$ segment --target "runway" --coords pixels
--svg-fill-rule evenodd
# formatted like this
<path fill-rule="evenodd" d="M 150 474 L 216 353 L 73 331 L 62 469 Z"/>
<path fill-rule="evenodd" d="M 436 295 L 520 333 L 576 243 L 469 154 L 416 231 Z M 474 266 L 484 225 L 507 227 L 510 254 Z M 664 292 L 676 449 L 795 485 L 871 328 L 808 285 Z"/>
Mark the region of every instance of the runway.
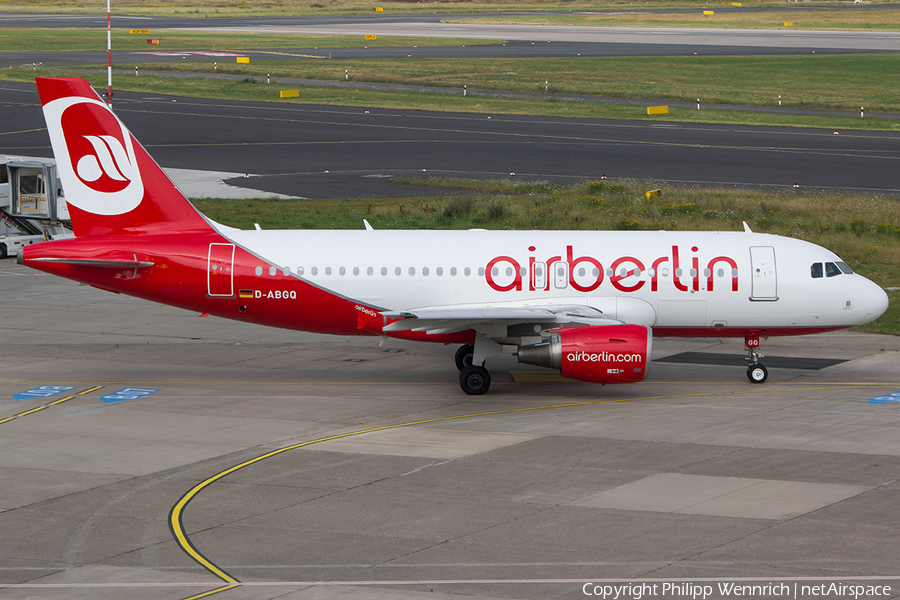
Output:
<path fill-rule="evenodd" d="M 108 293 L 34 272 L 7 260 L 0 263 L 0 335 L 4 349 L 0 365 L 0 538 L 4 539 L 0 572 L 4 598 L 48 598 L 79 594 L 95 598 L 184 598 L 227 588 L 221 598 L 452 597 L 577 598 L 586 583 L 710 579 L 709 585 L 745 578 L 756 582 L 876 584 L 898 587 L 898 412 L 896 368 L 900 339 L 849 332 L 767 342 L 763 350 L 774 356 L 816 358 L 831 367 L 807 369 L 772 367 L 765 386 L 749 384 L 742 367 L 654 361 L 646 383 L 622 387 L 558 382 L 513 383 L 520 368 L 509 355 L 489 360 L 495 383 L 490 394 L 474 400 L 459 391 L 452 347 L 319 336 L 227 322 Z M 700 352 L 726 357 L 742 354 L 735 340 L 656 340 L 654 359 Z M 45 397 L 12 398 L 43 386 L 70 387 Z"/>
<path fill-rule="evenodd" d="M 759 30 L 754 29 L 669 28 L 528 25 L 501 25 L 474 23 L 414 23 L 381 23 L 318 25 L 271 25 L 258 28 L 251 26 L 214 28 L 216 31 L 231 32 L 301 33 L 309 34 L 402 36 L 448 38 L 462 38 L 560 42 L 687 45 L 693 47 L 740 45 L 749 48 L 822 48 L 836 50 L 859 50 L 896 51 L 900 45 L 900 32 L 812 31 Z"/>
<path fill-rule="evenodd" d="M 455 22 L 460 19 L 489 17 L 483 13 L 461 14 L 418 14 L 396 15 L 380 13 L 371 15 L 306 17 L 187 18 L 112 15 L 112 26 L 116 28 L 211 31 L 242 33 L 339 35 L 362 36 L 372 34 L 385 38 L 406 37 L 460 39 L 460 45 L 448 47 L 384 46 L 359 48 L 299 47 L 267 50 L 237 49 L 253 60 L 310 60 L 315 58 L 352 59 L 443 58 L 452 59 L 655 56 L 731 56 L 735 55 L 889 53 L 900 53 L 900 33 L 888 31 L 834 31 L 621 27 L 524 25 L 499 25 Z M 47 66 L 62 66 L 106 63 L 106 52 L 17 52 L 0 52 L 0 64 L 18 65 L 35 63 Z M 106 27 L 105 15 L 50 15 L 8 14 L 0 23 L 0 28 Z M 116 64 L 143 64 L 171 60 L 165 53 L 182 49 L 160 47 L 150 51 L 114 52 Z M 773 8 L 723 8 L 719 11 L 760 12 Z M 469 39 L 494 40 L 495 44 L 479 45 L 465 44 Z M 873 15 L 891 4 L 852 9 L 871 11 Z M 687 11 L 675 9 L 643 12 L 662 13 Z M 831 9 L 802 7 L 805 12 Z M 778 10 L 802 10 L 796 7 L 779 7 Z"/>
<path fill-rule="evenodd" d="M 177 48 L 140 51 L 114 51 L 114 63 L 123 69 L 127 65 L 149 65 L 183 59 L 207 62 L 233 60 L 236 55 L 249 57 L 254 63 L 264 60 L 303 61 L 332 58 L 338 60 L 422 58 L 427 59 L 556 58 L 561 57 L 695 56 L 805 55 L 813 52 L 822 54 L 900 53 L 900 43 L 891 48 L 839 48 L 799 46 L 752 47 L 737 45 L 711 45 L 667 43 L 621 42 L 588 43 L 580 42 L 540 42 L 519 41 L 483 45 L 461 44 L 457 46 L 390 46 L 346 48 L 324 46 L 260 49 L 238 49 L 223 53 L 184 51 Z M 0 65 L 26 65 L 37 64 L 44 67 L 75 66 L 105 64 L 107 57 L 106 51 L 40 52 L 0 52 Z"/>
<path fill-rule="evenodd" d="M 223 17 L 216 14 L 153 15 L 131 15 L 114 12 L 111 16 L 113 28 L 150 27 L 160 29 L 179 28 L 189 24 L 199 27 L 216 28 L 234 26 L 258 27 L 288 25 L 311 25 L 413 24 L 417 23 L 438 24 L 444 21 L 479 18 L 490 19 L 498 14 L 493 12 L 430 12 L 394 13 L 390 11 L 373 12 L 366 14 L 292 15 Z M 5 13 L 0 27 L 78 27 L 107 28 L 106 15 L 102 11 L 94 14 L 36 13 Z M 715 12 L 736 13 L 795 12 L 800 13 L 867 12 L 877 16 L 878 11 L 900 9 L 900 4 L 867 4 L 855 6 L 828 5 L 766 6 L 719 6 Z M 697 8 L 650 8 L 631 7 L 626 11 L 619 10 L 601 11 L 591 10 L 575 11 L 567 9 L 557 11 L 523 12 L 503 12 L 500 17 L 512 17 L 530 15 L 593 15 L 630 13 L 635 14 L 697 14 Z"/>
<path fill-rule="evenodd" d="M 890 132 L 828 131 L 807 129 L 654 123 L 373 109 L 192 99 L 120 92 L 116 97 L 116 112 L 163 167 L 246 173 L 254 177 L 230 179 L 227 183 L 286 195 L 324 198 L 409 196 L 423 192 L 389 183 L 391 175 L 437 175 L 484 178 L 545 179 L 562 184 L 602 177 L 648 179 L 690 185 L 801 187 L 897 191 L 895 172 L 900 153 L 900 135 Z M 0 105 L 8 117 L 0 126 L 0 153 L 50 157 L 49 143 L 34 88 L 26 84 L 4 83 L 0 88 Z"/>

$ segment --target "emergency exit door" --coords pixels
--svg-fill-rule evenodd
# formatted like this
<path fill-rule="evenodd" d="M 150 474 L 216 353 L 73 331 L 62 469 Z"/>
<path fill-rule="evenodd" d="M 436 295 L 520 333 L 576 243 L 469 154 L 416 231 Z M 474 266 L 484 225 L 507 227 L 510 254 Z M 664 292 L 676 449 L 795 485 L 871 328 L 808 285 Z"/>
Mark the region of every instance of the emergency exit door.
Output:
<path fill-rule="evenodd" d="M 209 247 L 207 272 L 208 278 L 208 295 L 216 297 L 228 297 L 233 296 L 233 270 L 234 244 L 212 243 Z"/>
<path fill-rule="evenodd" d="M 777 301 L 777 288 L 775 254 L 774 247 L 750 247 L 752 277 L 751 300 L 756 301 Z"/>

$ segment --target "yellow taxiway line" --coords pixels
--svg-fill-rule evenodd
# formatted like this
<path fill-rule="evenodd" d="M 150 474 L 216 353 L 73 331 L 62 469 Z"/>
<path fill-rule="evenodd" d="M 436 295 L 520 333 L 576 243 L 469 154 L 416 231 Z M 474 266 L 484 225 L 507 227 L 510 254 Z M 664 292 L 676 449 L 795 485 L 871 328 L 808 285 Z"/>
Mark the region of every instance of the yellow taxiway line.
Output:
<path fill-rule="evenodd" d="M 103 385 L 98 385 L 94 387 L 83 391 L 71 396 L 64 397 L 44 405 L 25 411 L 4 419 L 0 419 L 0 424 L 6 423 L 14 420 L 46 409 L 52 406 L 64 403 L 75 398 L 76 396 L 88 394 L 89 393 L 100 389 L 104 387 Z"/>
<path fill-rule="evenodd" d="M 711 396 L 758 394 L 841 389 L 857 389 L 861 387 L 881 387 L 885 384 L 845 384 L 841 386 L 833 384 L 826 386 L 816 386 L 782 389 L 758 389 L 728 392 L 712 392 L 587 401 L 481 412 L 427 419 L 364 429 L 319 438 L 283 447 L 242 462 L 219 472 L 197 484 L 182 496 L 169 512 L 169 527 L 179 547 L 196 562 L 228 585 L 186 598 L 183 600 L 195 600 L 232 589 L 241 585 L 241 581 L 225 571 L 202 554 L 193 544 L 184 529 L 183 514 L 189 503 L 202 491 L 217 481 L 239 470 L 288 451 L 327 441 L 351 437 L 369 433 L 419 425 L 495 415 L 618 403 L 642 400 L 653 400 Z"/>

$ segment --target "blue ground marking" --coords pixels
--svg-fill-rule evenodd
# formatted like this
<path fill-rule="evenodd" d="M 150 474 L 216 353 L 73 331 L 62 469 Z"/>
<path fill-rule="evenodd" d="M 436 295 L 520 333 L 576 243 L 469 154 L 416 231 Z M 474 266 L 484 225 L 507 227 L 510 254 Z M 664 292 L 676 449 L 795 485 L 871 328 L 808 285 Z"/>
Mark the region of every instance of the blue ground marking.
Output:
<path fill-rule="evenodd" d="M 76 389 L 76 386 L 60 386 L 44 385 L 25 391 L 13 395 L 12 398 L 18 401 L 40 398 L 46 398 L 65 392 Z"/>
<path fill-rule="evenodd" d="M 134 400 L 142 398 L 161 390 L 158 389 L 139 388 L 125 388 L 110 394 L 100 397 L 100 400 L 105 403 L 113 403 Z"/>
<path fill-rule="evenodd" d="M 900 403 L 900 392 L 896 392 L 889 394 L 880 396 L 868 399 L 870 404 Z"/>

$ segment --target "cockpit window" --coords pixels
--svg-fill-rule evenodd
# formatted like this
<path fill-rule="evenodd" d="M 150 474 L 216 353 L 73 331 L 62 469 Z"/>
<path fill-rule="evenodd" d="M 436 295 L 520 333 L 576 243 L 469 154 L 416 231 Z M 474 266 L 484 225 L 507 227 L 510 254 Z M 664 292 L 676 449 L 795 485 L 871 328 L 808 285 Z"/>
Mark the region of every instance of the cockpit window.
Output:
<path fill-rule="evenodd" d="M 839 261 L 824 263 L 824 271 L 823 269 L 823 263 L 813 263 L 810 268 L 811 278 L 822 278 L 823 275 L 829 278 L 843 274 L 853 274 L 852 270 L 846 263 Z"/>
<path fill-rule="evenodd" d="M 844 274 L 853 274 L 852 270 L 846 263 L 842 262 L 837 262 L 835 263 Z"/>

